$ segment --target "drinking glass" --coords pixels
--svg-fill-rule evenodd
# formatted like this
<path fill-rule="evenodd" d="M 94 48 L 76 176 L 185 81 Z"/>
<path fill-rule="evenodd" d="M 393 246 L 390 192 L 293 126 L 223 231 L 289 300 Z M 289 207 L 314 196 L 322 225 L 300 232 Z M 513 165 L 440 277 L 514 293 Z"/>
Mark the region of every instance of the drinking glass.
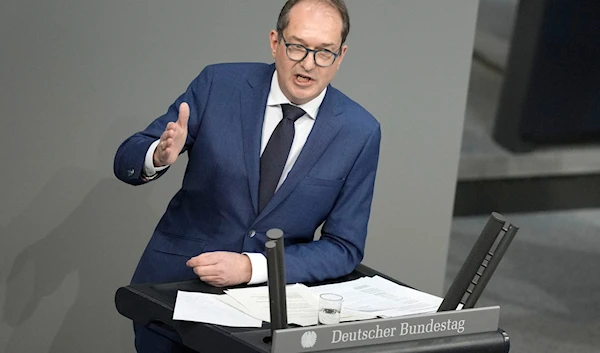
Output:
<path fill-rule="evenodd" d="M 342 306 L 343 298 L 342 296 L 337 294 L 331 293 L 323 293 L 319 295 L 318 316 L 318 325 L 336 324 L 340 322 L 340 315 Z"/>

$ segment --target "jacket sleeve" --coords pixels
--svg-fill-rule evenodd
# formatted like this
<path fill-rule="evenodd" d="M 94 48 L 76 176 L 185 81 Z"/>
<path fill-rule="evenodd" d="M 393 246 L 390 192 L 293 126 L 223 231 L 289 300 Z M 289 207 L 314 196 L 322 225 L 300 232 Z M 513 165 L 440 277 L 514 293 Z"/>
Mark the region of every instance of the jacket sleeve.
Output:
<path fill-rule="evenodd" d="M 182 153 L 189 149 L 193 144 L 198 131 L 210 92 L 213 76 L 212 66 L 208 66 L 192 81 L 185 92 L 180 96 L 176 100 L 168 109 L 166 113 L 152 122 L 145 130 L 138 132 L 126 139 L 119 147 L 116 153 L 114 161 L 114 173 L 117 178 L 129 184 L 138 185 L 151 181 L 142 177 L 142 174 L 145 156 L 150 146 L 154 141 L 158 140 L 169 122 L 174 122 L 178 120 L 179 105 L 184 102 L 188 103 L 190 110 L 190 117 L 188 123 L 188 134 Z M 167 171 L 167 168 L 157 173 L 159 174 L 151 180 L 155 180 Z"/>
<path fill-rule="evenodd" d="M 373 195 L 380 147 L 381 132 L 378 124 L 371 132 L 346 179 L 332 210 L 324 222 L 320 239 L 312 242 L 292 245 L 285 247 L 286 281 L 290 283 L 301 282 L 313 282 L 343 276 L 351 272 L 363 260 L 369 218 Z"/>

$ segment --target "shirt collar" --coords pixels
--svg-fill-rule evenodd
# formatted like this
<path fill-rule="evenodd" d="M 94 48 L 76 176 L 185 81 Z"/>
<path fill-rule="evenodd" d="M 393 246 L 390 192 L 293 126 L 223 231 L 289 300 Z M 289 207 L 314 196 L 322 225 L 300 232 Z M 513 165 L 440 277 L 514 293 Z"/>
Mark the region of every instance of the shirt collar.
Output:
<path fill-rule="evenodd" d="M 272 106 L 284 104 L 292 104 L 282 92 L 278 82 L 277 71 L 275 70 L 272 78 L 270 90 L 267 101 L 267 106 Z M 327 86 L 319 95 L 310 101 L 304 104 L 297 106 L 303 109 L 310 118 L 315 119 L 318 113 L 320 106 L 324 99 L 327 90 Z"/>

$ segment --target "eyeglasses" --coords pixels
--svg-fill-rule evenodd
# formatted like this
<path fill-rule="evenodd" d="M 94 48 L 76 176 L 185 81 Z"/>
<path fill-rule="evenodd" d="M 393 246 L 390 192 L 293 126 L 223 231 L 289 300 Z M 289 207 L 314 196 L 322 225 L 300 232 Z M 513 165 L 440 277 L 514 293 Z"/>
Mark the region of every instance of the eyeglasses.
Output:
<path fill-rule="evenodd" d="M 322 67 L 328 67 L 332 65 L 340 54 L 339 52 L 335 53 L 329 50 L 325 49 L 316 50 L 310 49 L 300 44 L 291 44 L 287 42 L 282 33 L 278 35 L 280 35 L 286 47 L 286 54 L 289 59 L 296 62 L 300 62 L 304 60 L 309 53 L 313 53 L 314 61 L 317 66 Z M 341 52 L 341 46 L 340 49 Z"/>

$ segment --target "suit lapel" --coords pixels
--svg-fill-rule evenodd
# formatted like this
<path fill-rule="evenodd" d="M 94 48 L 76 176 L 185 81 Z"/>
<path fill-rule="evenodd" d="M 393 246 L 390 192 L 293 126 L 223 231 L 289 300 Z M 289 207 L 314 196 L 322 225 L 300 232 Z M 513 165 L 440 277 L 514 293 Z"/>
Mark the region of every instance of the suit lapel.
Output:
<path fill-rule="evenodd" d="M 298 184 L 307 174 L 337 134 L 342 126 L 342 121 L 339 116 L 341 113 L 341 107 L 338 103 L 335 90 L 330 86 L 322 103 L 314 125 L 304 146 L 296 162 L 283 183 L 258 217 L 254 223 L 258 222 L 279 205 L 295 188 Z"/>
<path fill-rule="evenodd" d="M 268 94 L 270 90 L 271 79 L 275 69 L 273 64 L 269 70 L 261 70 L 250 76 L 248 80 L 248 85 L 242 89 L 240 101 L 245 163 L 247 168 L 249 187 L 253 206 L 256 215 L 258 212 L 258 196 L 260 165 L 260 152 L 262 128 Z"/>

